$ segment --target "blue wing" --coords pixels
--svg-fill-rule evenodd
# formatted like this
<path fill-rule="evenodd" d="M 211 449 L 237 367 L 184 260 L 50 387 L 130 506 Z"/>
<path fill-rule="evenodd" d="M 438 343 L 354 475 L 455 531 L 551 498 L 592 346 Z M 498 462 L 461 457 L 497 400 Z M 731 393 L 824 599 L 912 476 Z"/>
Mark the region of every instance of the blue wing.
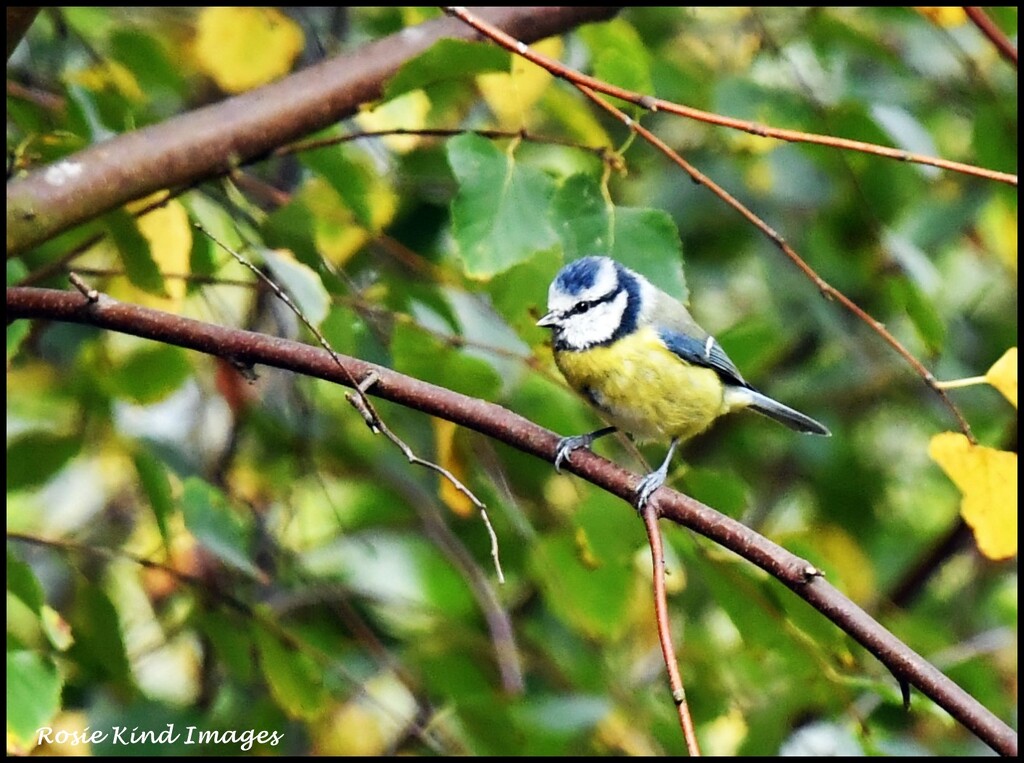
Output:
<path fill-rule="evenodd" d="M 715 371 L 727 383 L 745 387 L 749 386 L 724 350 L 712 336 L 701 339 L 662 327 L 658 332 L 659 337 L 668 349 L 686 362 L 695 365 L 707 367 Z"/>

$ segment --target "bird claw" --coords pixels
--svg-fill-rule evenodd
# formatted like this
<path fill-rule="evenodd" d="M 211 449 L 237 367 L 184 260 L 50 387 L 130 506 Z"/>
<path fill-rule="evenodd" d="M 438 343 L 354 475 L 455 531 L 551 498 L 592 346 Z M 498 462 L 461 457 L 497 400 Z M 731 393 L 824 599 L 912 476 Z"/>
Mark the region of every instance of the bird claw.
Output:
<path fill-rule="evenodd" d="M 587 447 L 592 443 L 593 439 L 590 435 L 578 435 L 561 438 L 556 448 L 556 454 L 554 462 L 554 468 L 557 473 L 561 473 L 561 467 L 570 457 L 572 452 L 582 447 Z"/>
<path fill-rule="evenodd" d="M 642 511 L 653 493 L 663 486 L 666 479 L 666 472 L 661 470 L 657 470 L 645 476 L 640 482 L 637 487 L 637 495 L 635 507 L 638 512 Z"/>

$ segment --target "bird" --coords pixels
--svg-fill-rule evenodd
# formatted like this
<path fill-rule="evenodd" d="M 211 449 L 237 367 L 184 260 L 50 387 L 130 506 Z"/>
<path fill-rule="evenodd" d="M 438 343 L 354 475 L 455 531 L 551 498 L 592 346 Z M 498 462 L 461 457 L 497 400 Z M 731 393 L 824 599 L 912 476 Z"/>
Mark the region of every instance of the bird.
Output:
<path fill-rule="evenodd" d="M 554 361 L 569 385 L 584 398 L 611 424 L 590 433 L 560 438 L 554 463 L 557 472 L 576 449 L 588 447 L 597 439 L 621 430 L 640 442 L 669 441 L 668 453 L 659 468 L 646 475 L 638 484 L 635 505 L 640 512 L 654 492 L 663 485 L 677 445 L 707 430 L 720 416 L 746 407 L 801 433 L 830 436 L 828 428 L 816 420 L 756 390 L 744 378 L 716 339 L 699 326 L 682 303 L 653 285 L 648 279 L 609 257 L 591 255 L 569 262 L 557 273 L 549 287 L 547 312 L 536 324 L 551 330 Z"/>

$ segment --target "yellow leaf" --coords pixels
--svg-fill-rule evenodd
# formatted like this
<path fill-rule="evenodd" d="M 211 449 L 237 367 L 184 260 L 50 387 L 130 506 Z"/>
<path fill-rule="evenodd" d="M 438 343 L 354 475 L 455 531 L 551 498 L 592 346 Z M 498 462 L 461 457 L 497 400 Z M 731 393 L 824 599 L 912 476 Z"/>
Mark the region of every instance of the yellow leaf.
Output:
<path fill-rule="evenodd" d="M 515 128 L 525 127 L 527 123 L 526 114 L 541 96 L 553 76 L 547 71 L 519 56 L 514 56 L 510 73 L 495 73 L 483 74 L 476 77 L 477 84 L 485 101 L 503 126 Z M 551 58 L 558 58 L 564 48 L 560 38 L 551 37 L 532 46 L 535 51 Z"/>
<path fill-rule="evenodd" d="M 994 387 L 1007 398 L 1016 409 L 1018 405 L 1017 398 L 1018 355 L 1016 346 L 1007 350 L 988 371 L 985 378 Z"/>
<path fill-rule="evenodd" d="M 172 200 L 135 219 L 139 232 L 148 241 L 151 256 L 157 268 L 164 277 L 164 290 L 167 296 L 159 296 L 136 287 L 124 276 L 113 277 L 104 290 L 116 299 L 170 312 L 179 312 L 186 293 L 187 283 L 185 278 L 166 276 L 186 276 L 190 273 L 192 230 L 187 211 L 178 200 Z M 88 259 L 81 260 L 87 266 L 111 267 L 116 259 L 111 242 L 102 240 L 87 252 Z M 167 195 L 167 191 L 161 191 L 126 204 L 124 209 L 133 214 Z"/>
<path fill-rule="evenodd" d="M 380 756 L 394 750 L 415 717 L 417 709 L 416 700 L 407 688 L 391 673 L 381 673 L 364 682 L 354 698 L 329 710 L 309 725 L 314 755 L 347 756 Z"/>
<path fill-rule="evenodd" d="M 197 36 L 195 48 L 200 68 L 213 79 L 222 90 L 231 93 L 238 93 L 267 83 L 288 73 L 304 44 L 304 37 L 300 27 L 276 9 L 245 7 L 209 7 L 201 10 L 197 23 Z"/>
<path fill-rule="evenodd" d="M 1015 273 L 1017 269 L 1018 243 L 1018 217 L 1016 203 L 1011 203 L 999 196 L 995 196 L 979 211 L 977 226 L 978 234 L 986 250 L 993 252 L 1007 268 Z"/>
<path fill-rule="evenodd" d="M 660 750 L 655 747 L 645 733 L 643 728 L 637 725 L 634 720 L 621 710 L 613 709 L 599 722 L 595 728 L 597 738 L 601 744 L 618 753 L 634 757 L 650 757 L 657 756 Z"/>
<path fill-rule="evenodd" d="M 929 446 L 929 455 L 946 473 L 962 493 L 961 515 L 974 532 L 975 538 L 981 552 L 990 559 L 1006 559 L 1017 553 L 1017 454 L 972 444 L 960 433 L 946 432 L 933 436 Z"/>
<path fill-rule="evenodd" d="M 414 90 L 369 109 L 360 112 L 356 117 L 356 121 L 364 131 L 379 131 L 397 129 L 416 130 L 426 127 L 431 104 L 429 97 L 421 90 Z M 423 140 L 419 135 L 393 135 L 383 138 L 384 144 L 397 153 L 407 153 L 417 147 Z"/>
<path fill-rule="evenodd" d="M 192 231 L 187 212 L 183 205 L 174 199 L 138 218 L 137 222 L 140 233 L 148 240 L 153 259 L 160 271 L 166 275 L 188 275 L 190 271 L 190 260 L 192 245 Z M 165 278 L 165 289 L 172 303 L 169 307 L 175 308 L 184 297 L 186 292 L 186 281 L 182 278 Z"/>
<path fill-rule="evenodd" d="M 146 97 L 133 73 L 127 68 L 118 62 L 109 60 L 88 67 L 84 69 L 73 72 L 67 76 L 70 81 L 92 91 L 97 92 L 112 90 L 131 101 L 139 103 L 146 101 Z"/>
<path fill-rule="evenodd" d="M 464 461 L 457 452 L 454 438 L 458 425 L 445 420 L 433 418 L 437 464 L 447 470 L 464 485 L 467 478 L 467 469 Z M 456 514 L 463 517 L 471 515 L 476 507 L 466 494 L 459 490 L 446 478 L 441 476 L 439 487 L 439 498 Z"/>
<path fill-rule="evenodd" d="M 946 28 L 958 26 L 966 22 L 967 18 L 965 13 L 962 7 L 914 7 L 917 12 L 937 25 Z"/>

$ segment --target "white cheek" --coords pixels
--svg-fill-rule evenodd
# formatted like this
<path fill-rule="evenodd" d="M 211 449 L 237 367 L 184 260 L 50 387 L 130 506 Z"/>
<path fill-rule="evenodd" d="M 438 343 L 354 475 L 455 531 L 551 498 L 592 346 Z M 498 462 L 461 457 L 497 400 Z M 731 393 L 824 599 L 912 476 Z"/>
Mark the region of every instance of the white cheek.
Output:
<path fill-rule="evenodd" d="M 620 325 L 625 312 L 628 296 L 625 292 L 621 292 L 610 302 L 597 305 L 585 313 L 571 317 L 564 324 L 562 334 L 567 345 L 572 348 L 583 349 L 609 340 Z"/>

